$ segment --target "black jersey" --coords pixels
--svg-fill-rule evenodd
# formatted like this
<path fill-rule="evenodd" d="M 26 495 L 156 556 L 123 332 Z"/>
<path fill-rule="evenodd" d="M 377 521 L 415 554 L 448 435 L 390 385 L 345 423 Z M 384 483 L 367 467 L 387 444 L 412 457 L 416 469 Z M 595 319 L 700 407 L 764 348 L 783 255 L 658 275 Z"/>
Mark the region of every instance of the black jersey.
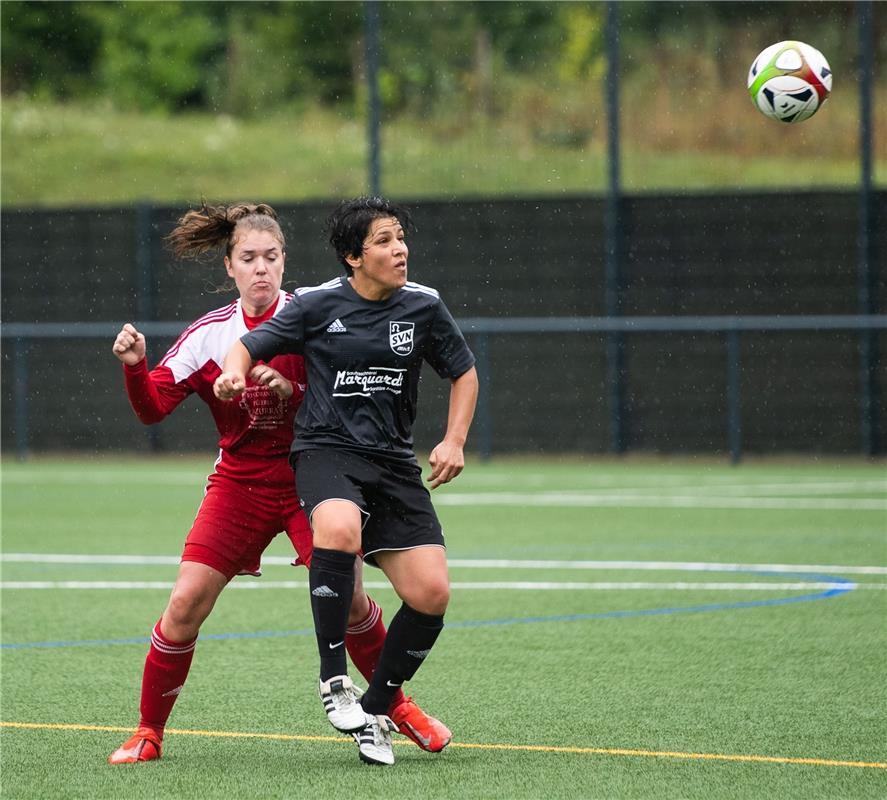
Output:
<path fill-rule="evenodd" d="M 297 353 L 305 357 L 309 387 L 296 417 L 292 452 L 330 446 L 346 448 L 381 458 L 414 461 L 412 431 L 417 405 L 417 392 L 422 362 L 427 361 L 442 378 L 458 378 L 473 366 L 475 359 L 437 290 L 409 281 L 384 302 L 363 299 L 342 276 L 317 286 L 298 289 L 290 302 L 277 315 L 240 338 L 254 360 L 267 361 L 276 354 Z"/>

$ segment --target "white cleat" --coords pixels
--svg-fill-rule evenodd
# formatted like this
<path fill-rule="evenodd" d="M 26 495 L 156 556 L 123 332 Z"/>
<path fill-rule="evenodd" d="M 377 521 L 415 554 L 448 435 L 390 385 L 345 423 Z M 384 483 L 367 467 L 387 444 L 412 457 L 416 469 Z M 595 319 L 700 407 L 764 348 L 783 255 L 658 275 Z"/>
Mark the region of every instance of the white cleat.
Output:
<path fill-rule="evenodd" d="M 345 733 L 352 733 L 362 730 L 367 724 L 366 715 L 358 701 L 362 693 L 353 683 L 347 674 L 333 677 L 326 681 L 319 681 L 319 694 L 329 721 L 334 728 Z"/>
<path fill-rule="evenodd" d="M 391 733 L 398 732 L 398 727 L 388 716 L 365 714 L 365 720 L 366 724 L 362 731 L 353 735 L 359 746 L 359 757 L 363 762 L 378 765 L 394 765 L 394 760 Z"/>

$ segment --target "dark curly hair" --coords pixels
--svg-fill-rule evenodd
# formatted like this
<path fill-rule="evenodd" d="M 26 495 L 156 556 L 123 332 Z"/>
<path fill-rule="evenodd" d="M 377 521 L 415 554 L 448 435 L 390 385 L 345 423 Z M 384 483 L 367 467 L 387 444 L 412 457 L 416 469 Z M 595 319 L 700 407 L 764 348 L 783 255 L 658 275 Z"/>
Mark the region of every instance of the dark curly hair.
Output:
<path fill-rule="evenodd" d="M 329 237 L 329 241 L 349 276 L 353 274 L 353 270 L 347 262 L 346 257 L 359 257 L 363 250 L 363 245 L 373 221 L 380 218 L 396 218 L 405 231 L 415 230 L 409 210 L 402 206 L 394 204 L 382 197 L 363 196 L 341 202 L 326 220 L 326 227 Z"/>

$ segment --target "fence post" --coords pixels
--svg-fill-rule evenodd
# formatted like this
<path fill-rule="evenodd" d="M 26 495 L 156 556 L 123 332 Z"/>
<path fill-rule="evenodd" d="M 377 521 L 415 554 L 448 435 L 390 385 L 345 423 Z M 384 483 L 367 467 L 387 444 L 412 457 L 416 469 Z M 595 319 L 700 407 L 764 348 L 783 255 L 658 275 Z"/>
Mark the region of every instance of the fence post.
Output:
<path fill-rule="evenodd" d="M 380 46 L 379 33 L 379 6 L 377 0 L 364 0 L 365 18 L 365 55 L 368 98 L 368 173 L 370 194 L 378 197 L 381 193 L 380 140 L 380 104 L 378 80 L 378 73 Z"/>
<path fill-rule="evenodd" d="M 876 267 L 872 255 L 873 212 L 872 161 L 872 91 L 873 69 L 872 0 L 863 0 L 857 4 L 859 51 L 858 73 L 860 112 L 859 134 L 860 144 L 860 186 L 858 196 L 857 263 L 857 312 L 864 315 L 875 314 L 874 279 L 873 271 Z M 878 358 L 878 345 L 874 330 L 861 330 L 859 334 L 859 422 L 861 447 L 864 455 L 873 456 L 878 451 L 879 427 L 876 376 L 876 366 Z"/>
<path fill-rule="evenodd" d="M 490 355 L 489 334 L 481 332 L 476 334 L 476 362 L 480 384 L 476 415 L 477 419 L 477 434 L 479 455 L 482 461 L 487 461 L 492 457 L 493 443 L 492 418 L 492 367 Z"/>
<path fill-rule="evenodd" d="M 726 330 L 726 393 L 727 415 L 727 439 L 731 463 L 735 465 L 740 462 L 742 433 L 741 426 L 741 369 L 740 336 L 739 331 L 735 329 Z"/>
<path fill-rule="evenodd" d="M 622 231 L 621 208 L 619 102 L 619 18 L 618 3 L 614 0 L 608 0 L 606 8 L 606 42 L 607 62 L 606 91 L 608 146 L 608 189 L 605 214 L 605 312 L 608 317 L 615 317 L 621 314 L 621 287 L 620 264 Z M 606 339 L 607 382 L 610 414 L 610 450 L 614 453 L 622 453 L 625 448 L 624 419 L 624 334 L 617 332 L 607 332 Z"/>
<path fill-rule="evenodd" d="M 152 208 L 147 202 L 140 202 L 135 209 L 135 229 L 136 291 L 135 314 L 138 322 L 155 322 L 155 283 L 151 243 L 153 234 L 152 225 Z M 160 451 L 162 447 L 160 427 L 156 425 L 146 426 L 146 436 L 151 453 Z M 150 368 L 156 361 L 157 346 L 152 339 L 148 339 L 146 357 Z"/>
<path fill-rule="evenodd" d="M 12 355 L 14 366 L 14 378 L 13 397 L 16 452 L 18 461 L 25 461 L 30 457 L 29 436 L 29 400 L 28 396 L 29 344 L 27 339 L 16 337 L 12 344 Z"/>

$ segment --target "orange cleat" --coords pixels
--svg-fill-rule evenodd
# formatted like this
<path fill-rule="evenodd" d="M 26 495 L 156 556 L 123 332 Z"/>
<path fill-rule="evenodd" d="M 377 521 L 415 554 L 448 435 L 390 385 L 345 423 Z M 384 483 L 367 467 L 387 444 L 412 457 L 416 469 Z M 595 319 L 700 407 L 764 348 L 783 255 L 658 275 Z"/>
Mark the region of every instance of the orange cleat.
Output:
<path fill-rule="evenodd" d="M 443 723 L 431 716 L 426 714 L 410 697 L 406 697 L 404 701 L 390 712 L 390 716 L 398 728 L 400 733 L 406 736 L 422 749 L 429 752 L 441 752 L 450 742 L 453 734 Z"/>
<path fill-rule="evenodd" d="M 125 764 L 156 760 L 161 758 L 162 745 L 160 737 L 150 728 L 140 727 L 135 734 L 109 756 L 108 764 Z"/>

